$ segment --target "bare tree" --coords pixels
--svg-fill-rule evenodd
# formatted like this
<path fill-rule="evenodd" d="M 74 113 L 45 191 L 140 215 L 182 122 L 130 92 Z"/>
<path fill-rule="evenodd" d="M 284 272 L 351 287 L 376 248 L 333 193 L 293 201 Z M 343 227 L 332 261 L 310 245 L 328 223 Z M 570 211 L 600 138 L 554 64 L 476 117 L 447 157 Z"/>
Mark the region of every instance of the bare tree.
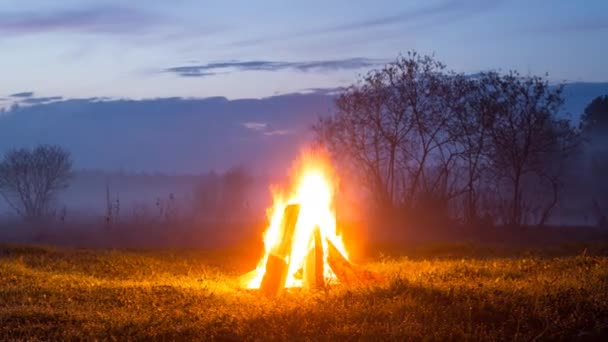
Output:
<path fill-rule="evenodd" d="M 15 211 L 18 215 L 29 221 L 37 221 L 43 219 L 49 215 L 51 210 L 51 204 L 58 191 L 67 187 L 71 172 L 72 163 L 69 152 L 58 146 L 50 145 L 40 145 L 32 150 L 23 148 L 8 151 L 0 163 L 0 194 Z"/>
<path fill-rule="evenodd" d="M 416 217 L 449 215 L 453 218 L 463 218 L 471 224 L 480 219 L 480 208 L 487 217 L 491 201 L 500 212 L 502 223 L 517 226 L 533 219 L 539 224 L 545 224 L 557 203 L 564 179 L 564 165 L 578 143 L 579 134 L 566 119 L 559 119 L 557 114 L 563 102 L 561 87 L 553 87 L 542 77 L 522 77 L 514 72 L 503 74 L 489 72 L 470 77 L 446 71 L 445 66 L 431 57 L 413 52 L 378 70 L 374 70 L 346 90 L 336 101 L 337 113 L 320 121 L 313 127 L 319 141 L 329 149 L 336 159 L 359 176 L 380 207 L 416 213 Z M 486 203 L 480 203 L 482 196 Z"/>
<path fill-rule="evenodd" d="M 588 181 L 593 185 L 589 192 L 592 194 L 592 207 L 600 226 L 606 226 L 608 213 L 608 182 L 606 182 L 606 175 L 608 175 L 608 95 L 596 97 L 586 108 L 581 116 L 581 129 L 587 144 L 585 146 L 589 157 L 588 161 L 590 168 L 590 178 Z"/>
<path fill-rule="evenodd" d="M 336 101 L 337 111 L 333 116 L 321 119 L 314 127 L 318 140 L 329 149 L 336 158 L 355 171 L 373 195 L 381 208 L 389 208 L 409 211 L 431 206 L 438 210 L 445 210 L 448 200 L 458 192 L 453 171 L 459 151 L 449 130 L 450 121 L 454 118 L 451 83 L 457 75 L 445 71 L 445 66 L 431 57 L 412 52 L 381 69 L 372 71 L 345 91 Z"/>
<path fill-rule="evenodd" d="M 496 111 L 494 101 L 485 97 L 485 88 L 479 79 L 457 75 L 452 78 L 451 95 L 451 100 L 454 115 L 449 128 L 450 133 L 459 150 L 457 168 L 460 172 L 460 180 L 463 198 L 462 209 L 462 217 L 468 224 L 476 224 L 481 219 L 480 206 L 480 200 L 483 190 L 483 178 L 487 166 L 486 149 L 489 145 L 489 127 L 488 123 Z"/>
<path fill-rule="evenodd" d="M 485 153 L 492 176 L 496 183 L 497 195 L 507 194 L 503 199 L 504 209 L 509 210 L 504 223 L 516 226 L 523 225 L 534 211 L 540 212 L 538 224 L 544 224 L 557 202 L 563 176 L 563 165 L 578 143 L 578 134 L 566 119 L 558 119 L 557 114 L 563 102 L 561 87 L 552 88 L 545 79 L 538 77 L 522 77 L 515 72 L 503 75 L 491 71 L 480 76 L 481 85 L 485 93 L 484 100 L 494 111 L 486 120 L 490 140 Z M 534 198 L 547 197 L 537 195 L 551 193 L 546 203 L 534 203 Z"/>

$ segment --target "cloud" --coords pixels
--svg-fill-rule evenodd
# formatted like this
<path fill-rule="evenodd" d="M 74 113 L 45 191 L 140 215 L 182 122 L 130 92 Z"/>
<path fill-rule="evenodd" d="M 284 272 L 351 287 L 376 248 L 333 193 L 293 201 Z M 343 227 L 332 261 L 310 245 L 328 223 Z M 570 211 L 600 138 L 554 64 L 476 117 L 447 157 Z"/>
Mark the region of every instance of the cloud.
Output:
<path fill-rule="evenodd" d="M 524 30 L 525 33 L 556 34 L 574 32 L 587 32 L 591 31 L 604 30 L 608 29 L 608 21 L 604 18 L 586 18 L 565 22 L 557 22 L 542 26 L 532 27 Z"/>
<path fill-rule="evenodd" d="M 63 97 L 61 96 L 52 96 L 50 97 L 28 97 L 21 101 L 21 103 L 32 104 L 42 104 L 54 101 L 59 101 L 63 99 Z"/>
<path fill-rule="evenodd" d="M 34 94 L 34 92 L 30 91 L 26 92 L 22 92 L 14 93 L 8 96 L 11 96 L 9 97 L 25 98 L 32 97 Z"/>
<path fill-rule="evenodd" d="M 418 28 L 422 27 L 426 27 L 430 24 L 435 25 L 442 25 L 451 20 L 468 17 L 490 9 L 494 8 L 505 0 L 444 0 L 439 2 L 428 2 L 425 6 L 393 14 L 362 20 L 348 22 L 331 26 L 310 29 L 297 32 L 292 32 L 283 34 L 240 41 L 230 44 L 233 45 L 242 46 L 255 45 L 271 41 L 275 41 L 289 39 L 296 37 L 301 37 L 316 36 L 331 33 L 353 33 L 371 29 L 380 28 L 400 24 L 406 24 L 410 27 Z"/>
<path fill-rule="evenodd" d="M 151 13 L 126 7 L 114 6 L 98 6 L 75 9 L 59 9 L 43 11 L 0 12 L 0 33 L 18 35 L 40 33 L 44 33 L 52 31 L 74 31 L 78 32 L 115 34 L 140 31 L 158 23 L 159 18 Z"/>
<path fill-rule="evenodd" d="M 265 136 L 279 136 L 288 135 L 292 133 L 292 131 L 287 129 L 273 129 L 268 123 L 262 122 L 246 122 L 241 124 L 246 128 L 260 133 Z"/>
<path fill-rule="evenodd" d="M 338 32 L 356 30 L 385 26 L 400 23 L 410 23 L 430 19 L 435 19 L 437 24 L 441 23 L 440 18 L 447 15 L 469 16 L 481 11 L 486 10 L 495 6 L 501 2 L 496 0 L 446 0 L 423 7 L 387 16 L 343 24 L 325 28 L 311 32 L 321 33 L 332 32 Z"/>
<path fill-rule="evenodd" d="M 164 72 L 173 73 L 183 77 L 201 77 L 215 75 L 220 72 L 225 73 L 236 71 L 265 71 L 294 70 L 303 72 L 322 71 L 332 71 L 346 69 L 356 69 L 374 66 L 384 62 L 380 60 L 365 58 L 351 58 L 347 59 L 329 60 L 305 61 L 295 62 L 279 61 L 255 60 L 247 61 L 231 61 L 185 66 L 178 66 L 165 69 Z"/>
<path fill-rule="evenodd" d="M 343 92 L 346 88 L 344 87 L 330 87 L 326 88 L 305 88 L 300 91 L 303 93 L 311 93 L 316 94 L 333 95 L 331 96 L 337 95 Z"/>
<path fill-rule="evenodd" d="M 166 71 L 175 73 L 182 77 L 204 77 L 217 75 L 219 73 L 209 72 L 201 72 L 200 68 L 186 66 L 182 67 L 169 68 Z"/>
<path fill-rule="evenodd" d="M 292 134 L 290 130 L 285 130 L 278 129 L 276 130 L 269 131 L 262 133 L 266 136 L 279 136 Z"/>
<path fill-rule="evenodd" d="M 267 123 L 255 122 L 246 122 L 242 124 L 242 125 L 248 129 L 259 131 L 260 130 L 264 130 L 268 125 Z"/>

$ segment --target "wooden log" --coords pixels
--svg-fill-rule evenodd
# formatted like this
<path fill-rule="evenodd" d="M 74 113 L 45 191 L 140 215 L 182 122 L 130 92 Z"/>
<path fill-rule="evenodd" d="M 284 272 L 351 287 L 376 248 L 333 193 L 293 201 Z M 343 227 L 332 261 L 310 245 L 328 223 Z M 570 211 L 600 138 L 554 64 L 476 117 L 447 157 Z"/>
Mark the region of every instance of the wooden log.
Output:
<path fill-rule="evenodd" d="M 327 258 L 328 264 L 340 282 L 347 284 L 362 284 L 380 281 L 384 280 L 384 277 L 377 273 L 363 269 L 347 260 L 329 239 L 326 239 L 328 246 L 328 256 Z"/>
<path fill-rule="evenodd" d="M 326 239 L 328 246 L 328 255 L 327 260 L 329 266 L 336 276 L 340 282 L 347 284 L 355 283 L 359 281 L 356 271 L 353 266 L 342 254 L 329 239 Z"/>
<path fill-rule="evenodd" d="M 318 289 L 324 287 L 324 259 L 322 241 L 319 227 L 318 226 L 313 230 L 312 245 L 306 256 L 303 271 L 304 277 L 303 282 L 305 288 L 314 289 Z"/>
<path fill-rule="evenodd" d="M 315 278 L 314 276 L 315 282 L 315 288 L 320 288 L 324 286 L 324 255 L 322 242 L 320 228 L 316 227 L 314 234 L 315 248 L 314 246 L 315 254 Z"/>
<path fill-rule="evenodd" d="M 289 266 L 285 260 L 273 254 L 270 254 L 266 263 L 265 273 L 262 279 L 260 287 L 260 291 L 265 295 L 270 297 L 275 296 L 281 292 L 285 285 L 285 281 Z"/>
<path fill-rule="evenodd" d="M 279 244 L 271 250 L 266 263 L 264 276 L 263 276 L 260 287 L 261 292 L 268 296 L 276 296 L 282 291 L 285 286 L 286 279 L 289 268 L 289 257 L 291 253 L 293 236 L 299 213 L 300 205 L 289 205 L 285 208 L 281 224 L 281 238 Z"/>
<path fill-rule="evenodd" d="M 275 248 L 274 253 L 283 258 L 288 257 L 291 253 L 293 242 L 293 236 L 295 232 L 295 229 L 299 214 L 300 208 L 299 204 L 293 204 L 286 206 L 283 217 L 281 223 L 281 237 L 280 242 Z"/>

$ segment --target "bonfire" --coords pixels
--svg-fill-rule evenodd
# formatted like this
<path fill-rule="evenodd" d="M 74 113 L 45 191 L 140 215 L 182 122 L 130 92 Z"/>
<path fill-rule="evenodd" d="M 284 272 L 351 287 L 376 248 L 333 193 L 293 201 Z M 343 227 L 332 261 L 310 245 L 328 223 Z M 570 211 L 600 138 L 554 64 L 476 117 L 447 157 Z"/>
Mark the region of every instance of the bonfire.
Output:
<path fill-rule="evenodd" d="M 287 195 L 279 189 L 273 189 L 273 205 L 268 211 L 270 223 L 264 234 L 265 251 L 255 270 L 243 276 L 244 287 L 258 289 L 268 296 L 275 296 L 286 288 L 302 287 L 310 289 L 322 288 L 334 282 L 350 283 L 366 281 L 377 277 L 372 274 L 357 267 L 350 262 L 342 237 L 337 232 L 334 198 L 337 182 L 337 178 L 326 155 L 318 151 L 302 153 L 301 158 L 294 163 L 292 188 Z"/>

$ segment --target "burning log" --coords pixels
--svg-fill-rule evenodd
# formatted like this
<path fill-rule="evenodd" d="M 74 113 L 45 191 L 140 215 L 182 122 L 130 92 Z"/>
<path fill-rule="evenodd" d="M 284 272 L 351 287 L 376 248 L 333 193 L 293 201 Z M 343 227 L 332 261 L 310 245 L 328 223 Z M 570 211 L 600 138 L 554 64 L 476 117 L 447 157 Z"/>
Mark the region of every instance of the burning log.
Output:
<path fill-rule="evenodd" d="M 357 281 L 358 279 L 357 275 L 353 266 L 342 254 L 329 239 L 325 239 L 328 245 L 328 256 L 327 260 L 328 264 L 340 282 L 347 284 L 353 283 Z"/>
<path fill-rule="evenodd" d="M 281 223 L 281 228 L 282 236 L 280 240 L 280 244 L 275 247 L 268 256 L 266 264 L 264 276 L 262 279 L 260 287 L 261 292 L 268 296 L 276 296 L 284 288 L 289 267 L 289 257 L 291 253 L 293 236 L 300 209 L 300 205 L 294 205 L 285 206 L 284 214 Z"/>
<path fill-rule="evenodd" d="M 321 235 L 318 225 L 314 230 L 312 240 L 312 246 L 309 250 L 306 257 L 303 270 L 304 278 L 304 286 L 307 288 L 316 289 L 324 287 L 324 259 Z"/>
<path fill-rule="evenodd" d="M 342 254 L 329 239 L 326 239 L 328 246 L 328 256 L 327 260 L 328 264 L 340 282 L 347 284 L 362 284 L 382 280 L 383 277 L 377 273 L 362 269 L 353 264 L 345 258 Z"/>

